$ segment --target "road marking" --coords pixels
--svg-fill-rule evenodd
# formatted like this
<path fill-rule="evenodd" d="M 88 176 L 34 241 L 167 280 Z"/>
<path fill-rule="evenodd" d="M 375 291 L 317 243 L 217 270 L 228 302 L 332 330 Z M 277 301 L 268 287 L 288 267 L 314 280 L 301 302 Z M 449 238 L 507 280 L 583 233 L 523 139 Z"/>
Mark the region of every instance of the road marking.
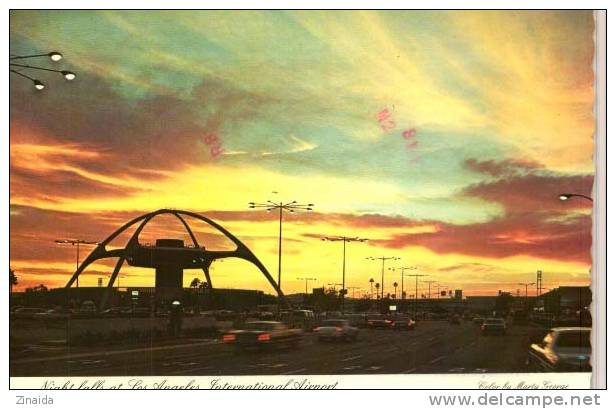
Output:
<path fill-rule="evenodd" d="M 140 348 L 124 350 L 104 351 L 70 354 L 60 356 L 23 359 L 13 361 L 13 364 L 40 362 L 63 360 L 90 357 L 109 356 L 127 354 L 132 354 L 142 352 L 148 352 L 169 350 L 194 347 L 199 346 L 219 344 L 219 342 L 215 340 L 211 340 L 209 341 L 186 344 L 167 345 L 165 346 Z"/>
<path fill-rule="evenodd" d="M 355 355 L 357 356 L 352 356 L 341 360 L 341 362 L 346 362 L 354 360 L 359 359 L 363 356 L 361 355 Z"/>
<path fill-rule="evenodd" d="M 400 373 L 405 374 L 413 373 L 418 369 L 414 367 L 410 369 L 402 372 Z"/>
<path fill-rule="evenodd" d="M 280 363 L 276 364 L 269 366 L 272 368 L 279 368 L 288 366 L 288 364 L 284 363 Z"/>
<path fill-rule="evenodd" d="M 382 366 L 372 366 L 368 368 L 366 368 L 370 371 L 376 371 L 383 368 Z"/>
<path fill-rule="evenodd" d="M 290 371 L 284 372 L 280 374 L 282 375 L 288 375 L 300 373 L 305 371 L 307 369 L 305 368 L 301 368 L 301 369 Z"/>
<path fill-rule="evenodd" d="M 342 368 L 343 371 L 349 371 L 359 369 L 362 367 L 358 365 L 354 365 L 356 366 L 351 366 Z"/>
<path fill-rule="evenodd" d="M 446 356 L 441 356 L 436 358 L 431 361 L 430 360 L 430 364 L 433 364 L 438 362 L 446 358 Z"/>

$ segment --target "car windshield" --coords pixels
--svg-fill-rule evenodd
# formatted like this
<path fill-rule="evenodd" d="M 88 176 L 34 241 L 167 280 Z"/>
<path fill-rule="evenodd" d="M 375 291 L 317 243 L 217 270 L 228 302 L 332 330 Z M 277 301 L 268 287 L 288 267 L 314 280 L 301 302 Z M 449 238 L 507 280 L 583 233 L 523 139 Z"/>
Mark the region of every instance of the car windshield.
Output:
<path fill-rule="evenodd" d="M 327 321 L 323 321 L 322 326 L 325 327 L 342 327 L 345 325 L 346 321 L 344 320 L 325 320 Z"/>
<path fill-rule="evenodd" d="M 590 348 L 590 331 L 567 331 L 558 335 L 557 342 L 557 347 L 564 348 Z"/>

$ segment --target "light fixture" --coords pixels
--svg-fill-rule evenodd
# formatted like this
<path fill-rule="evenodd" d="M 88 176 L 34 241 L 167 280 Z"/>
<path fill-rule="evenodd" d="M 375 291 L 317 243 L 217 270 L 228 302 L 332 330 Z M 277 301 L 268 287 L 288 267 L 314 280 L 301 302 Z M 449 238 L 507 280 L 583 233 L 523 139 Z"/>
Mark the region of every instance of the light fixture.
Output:
<path fill-rule="evenodd" d="M 20 61 L 40 57 L 46 57 L 50 58 L 52 62 L 57 62 L 63 59 L 63 56 L 60 52 L 54 51 L 42 54 L 24 55 L 16 55 L 10 54 L 9 59 L 9 70 L 10 72 L 28 79 L 32 81 L 36 89 L 40 91 L 46 87 L 44 83 L 32 77 L 25 73 L 31 70 L 43 71 L 60 73 L 67 81 L 71 81 L 75 79 L 76 75 L 74 72 L 66 70 L 62 70 L 27 64 Z"/>
<path fill-rule="evenodd" d="M 48 54 L 48 55 L 52 61 L 56 62 L 61 60 L 63 57 L 61 53 L 54 51 L 53 51 Z"/>
<path fill-rule="evenodd" d="M 66 80 L 71 81 L 76 78 L 76 74 L 70 71 L 61 71 L 61 73 L 64 77 Z"/>

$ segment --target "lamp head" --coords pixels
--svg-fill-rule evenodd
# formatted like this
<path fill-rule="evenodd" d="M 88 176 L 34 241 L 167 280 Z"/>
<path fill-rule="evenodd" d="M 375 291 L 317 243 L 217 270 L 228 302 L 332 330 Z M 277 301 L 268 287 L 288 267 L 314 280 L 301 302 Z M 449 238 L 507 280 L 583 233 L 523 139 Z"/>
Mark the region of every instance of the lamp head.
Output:
<path fill-rule="evenodd" d="M 56 51 L 53 51 L 48 54 L 48 55 L 52 61 L 56 62 L 61 60 L 63 58 L 62 54 Z"/>

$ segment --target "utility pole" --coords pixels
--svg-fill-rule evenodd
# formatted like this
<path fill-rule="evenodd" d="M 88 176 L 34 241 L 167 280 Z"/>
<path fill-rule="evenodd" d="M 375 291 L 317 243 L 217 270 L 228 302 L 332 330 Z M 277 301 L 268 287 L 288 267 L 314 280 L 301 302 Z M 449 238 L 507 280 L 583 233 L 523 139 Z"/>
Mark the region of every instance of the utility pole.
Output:
<path fill-rule="evenodd" d="M 536 295 L 537 299 L 541 296 L 542 284 L 542 272 L 541 270 L 537 270 L 536 275 Z"/>

